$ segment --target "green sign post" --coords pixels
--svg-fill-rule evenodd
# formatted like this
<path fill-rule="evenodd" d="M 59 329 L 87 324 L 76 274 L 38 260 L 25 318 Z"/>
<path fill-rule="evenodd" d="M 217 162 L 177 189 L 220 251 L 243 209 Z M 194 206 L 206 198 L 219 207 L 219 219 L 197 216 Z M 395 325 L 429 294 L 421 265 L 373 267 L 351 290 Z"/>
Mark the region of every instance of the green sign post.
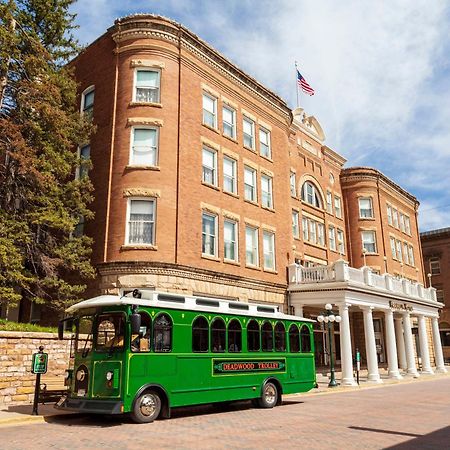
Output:
<path fill-rule="evenodd" d="M 38 415 L 38 405 L 40 386 L 40 380 L 41 374 L 45 374 L 47 372 L 48 360 L 48 354 L 43 352 L 44 348 L 43 346 L 39 346 L 39 352 L 33 354 L 32 362 L 32 366 L 31 370 L 33 374 L 36 374 L 36 379 L 34 397 L 33 408 L 32 415 Z"/>

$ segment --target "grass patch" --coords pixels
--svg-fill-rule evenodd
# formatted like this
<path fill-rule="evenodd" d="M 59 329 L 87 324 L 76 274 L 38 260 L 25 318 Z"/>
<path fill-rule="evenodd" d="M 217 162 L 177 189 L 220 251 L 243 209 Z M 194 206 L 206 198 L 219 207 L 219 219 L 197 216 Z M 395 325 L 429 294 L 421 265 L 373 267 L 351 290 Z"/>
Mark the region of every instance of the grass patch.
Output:
<path fill-rule="evenodd" d="M 57 327 L 45 327 L 33 324 L 27 323 L 19 323 L 2 319 L 0 319 L 0 331 L 9 331 L 32 332 L 48 332 L 57 333 Z"/>

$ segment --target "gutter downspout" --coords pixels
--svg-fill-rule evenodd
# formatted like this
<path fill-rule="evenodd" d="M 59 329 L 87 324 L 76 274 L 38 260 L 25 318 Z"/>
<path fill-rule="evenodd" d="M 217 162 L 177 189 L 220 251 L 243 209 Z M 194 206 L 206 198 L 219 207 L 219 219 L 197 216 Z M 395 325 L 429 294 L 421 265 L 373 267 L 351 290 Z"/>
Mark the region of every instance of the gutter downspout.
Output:
<path fill-rule="evenodd" d="M 178 33 L 178 97 L 177 132 L 177 152 L 176 185 L 176 214 L 175 247 L 175 251 L 174 260 L 175 264 L 178 264 L 178 248 L 179 220 L 179 205 L 180 183 L 180 137 L 181 115 L 181 29 L 179 26 Z"/>
<path fill-rule="evenodd" d="M 383 256 L 387 258 L 386 249 L 385 238 L 384 233 L 383 218 L 381 206 L 380 191 L 379 183 L 379 179 L 377 176 L 377 195 L 379 211 L 381 228 L 382 241 L 383 245 Z M 388 272 L 387 269 L 387 259 L 386 260 L 386 261 L 384 269 Z M 383 258 L 383 263 L 385 262 Z"/>

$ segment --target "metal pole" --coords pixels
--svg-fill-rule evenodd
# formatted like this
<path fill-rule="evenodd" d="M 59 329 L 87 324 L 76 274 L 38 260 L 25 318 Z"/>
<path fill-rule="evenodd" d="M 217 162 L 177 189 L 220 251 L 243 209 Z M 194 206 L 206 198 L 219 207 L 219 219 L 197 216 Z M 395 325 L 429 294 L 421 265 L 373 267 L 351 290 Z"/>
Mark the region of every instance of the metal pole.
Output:
<path fill-rule="evenodd" d="M 332 326 L 332 322 L 328 322 L 329 339 L 330 353 L 330 381 L 328 387 L 336 387 L 337 385 L 335 378 L 334 358 L 333 357 L 333 343 L 331 330 Z"/>
<path fill-rule="evenodd" d="M 297 103 L 297 107 L 299 107 L 299 97 L 298 74 L 297 61 L 295 61 L 295 69 L 296 87 Z"/>
<path fill-rule="evenodd" d="M 40 384 L 41 374 L 37 372 L 36 377 L 33 406 L 32 415 L 38 415 L 38 405 L 40 389 Z M 39 352 L 37 353 L 43 353 L 44 348 L 45 347 L 41 346 L 39 348 Z"/>

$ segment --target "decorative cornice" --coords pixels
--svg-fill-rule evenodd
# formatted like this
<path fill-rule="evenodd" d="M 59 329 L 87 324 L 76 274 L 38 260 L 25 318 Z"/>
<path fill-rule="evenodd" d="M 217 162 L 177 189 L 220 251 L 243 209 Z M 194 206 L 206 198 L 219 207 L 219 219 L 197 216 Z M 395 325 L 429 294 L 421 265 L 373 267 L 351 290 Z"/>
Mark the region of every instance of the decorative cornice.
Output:
<path fill-rule="evenodd" d="M 126 197 L 147 197 L 160 198 L 161 196 L 161 191 L 159 190 L 140 187 L 136 188 L 125 188 L 123 191 L 123 196 Z"/>
<path fill-rule="evenodd" d="M 127 119 L 127 126 L 144 125 L 149 125 L 161 127 L 163 126 L 163 121 L 164 120 L 155 118 L 147 117 L 132 117 Z"/>

